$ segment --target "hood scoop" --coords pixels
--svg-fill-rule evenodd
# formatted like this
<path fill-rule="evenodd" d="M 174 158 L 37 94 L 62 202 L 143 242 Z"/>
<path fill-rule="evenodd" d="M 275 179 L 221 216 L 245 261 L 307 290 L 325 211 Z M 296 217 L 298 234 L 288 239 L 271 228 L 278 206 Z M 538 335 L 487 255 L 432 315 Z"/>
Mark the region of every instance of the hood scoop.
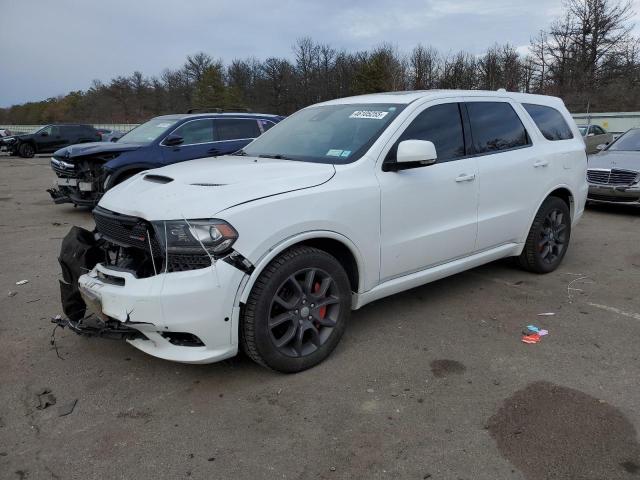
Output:
<path fill-rule="evenodd" d="M 165 184 L 172 182 L 174 179 L 166 176 L 153 174 L 148 174 L 143 177 L 144 180 L 149 181 L 154 183 Z"/>

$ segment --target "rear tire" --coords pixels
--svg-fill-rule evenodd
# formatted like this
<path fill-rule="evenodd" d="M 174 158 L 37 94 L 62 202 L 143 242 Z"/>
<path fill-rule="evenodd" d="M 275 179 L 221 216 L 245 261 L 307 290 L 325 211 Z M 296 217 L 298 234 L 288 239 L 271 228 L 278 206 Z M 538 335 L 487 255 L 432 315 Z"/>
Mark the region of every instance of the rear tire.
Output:
<path fill-rule="evenodd" d="M 248 298 L 240 323 L 240 341 L 245 353 L 256 362 L 274 370 L 286 373 L 298 372 L 313 367 L 329 356 L 344 333 L 351 312 L 351 289 L 346 272 L 335 258 L 322 250 L 305 246 L 299 246 L 287 250 L 271 261 L 258 278 Z"/>
<path fill-rule="evenodd" d="M 535 217 L 527 238 L 524 248 L 519 258 L 519 262 L 522 268 L 535 273 L 549 273 L 555 270 L 561 263 L 568 248 L 571 234 L 571 221 L 569 208 L 563 200 L 557 197 L 548 197 L 542 204 Z"/>
<path fill-rule="evenodd" d="M 24 158 L 30 158 L 34 157 L 35 153 L 35 148 L 29 143 L 24 143 L 19 146 L 18 151 L 19 155 Z"/>

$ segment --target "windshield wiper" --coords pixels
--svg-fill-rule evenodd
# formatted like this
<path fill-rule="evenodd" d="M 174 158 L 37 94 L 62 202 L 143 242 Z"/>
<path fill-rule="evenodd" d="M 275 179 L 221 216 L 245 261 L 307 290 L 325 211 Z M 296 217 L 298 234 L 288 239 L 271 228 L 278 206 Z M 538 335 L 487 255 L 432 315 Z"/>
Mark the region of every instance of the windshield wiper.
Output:
<path fill-rule="evenodd" d="M 293 160 L 292 158 L 279 154 L 262 154 L 257 156 L 260 158 L 279 159 L 289 160 Z"/>
<path fill-rule="evenodd" d="M 238 156 L 247 156 L 247 153 L 243 150 L 245 149 L 241 149 L 237 151 L 231 154 L 231 155 Z"/>

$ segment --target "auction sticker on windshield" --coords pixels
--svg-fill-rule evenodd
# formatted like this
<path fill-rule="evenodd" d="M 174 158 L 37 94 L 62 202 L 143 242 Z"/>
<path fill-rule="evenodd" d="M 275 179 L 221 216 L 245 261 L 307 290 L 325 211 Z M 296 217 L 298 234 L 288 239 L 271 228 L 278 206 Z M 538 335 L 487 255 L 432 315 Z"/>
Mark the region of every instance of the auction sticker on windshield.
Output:
<path fill-rule="evenodd" d="M 389 112 L 383 111 L 354 111 L 348 118 L 371 119 L 375 119 L 379 120 L 384 118 Z"/>

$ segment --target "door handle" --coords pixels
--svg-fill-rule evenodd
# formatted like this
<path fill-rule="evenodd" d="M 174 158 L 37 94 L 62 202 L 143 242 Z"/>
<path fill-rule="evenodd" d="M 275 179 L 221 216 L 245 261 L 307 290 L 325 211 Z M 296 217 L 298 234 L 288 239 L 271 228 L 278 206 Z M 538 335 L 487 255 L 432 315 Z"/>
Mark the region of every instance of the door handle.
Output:
<path fill-rule="evenodd" d="M 475 178 L 475 174 L 461 174 L 454 180 L 457 182 L 469 182 L 474 180 Z"/>
<path fill-rule="evenodd" d="M 548 166 L 549 162 L 546 160 L 541 160 L 537 161 L 533 164 L 534 168 L 544 167 Z"/>
<path fill-rule="evenodd" d="M 220 154 L 220 153 L 219 149 L 216 148 L 212 148 L 207 151 L 208 154 L 216 155 Z"/>

